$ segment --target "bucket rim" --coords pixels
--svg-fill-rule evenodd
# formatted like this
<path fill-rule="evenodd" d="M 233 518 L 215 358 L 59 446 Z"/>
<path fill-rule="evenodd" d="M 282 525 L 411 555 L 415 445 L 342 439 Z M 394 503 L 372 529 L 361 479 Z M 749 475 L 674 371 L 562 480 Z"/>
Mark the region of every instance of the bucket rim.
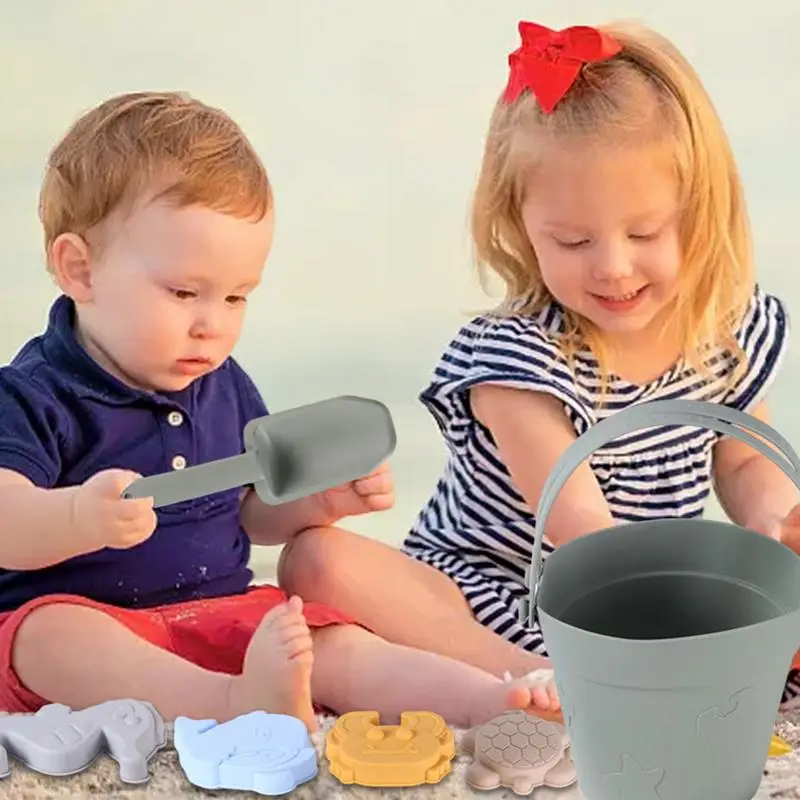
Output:
<path fill-rule="evenodd" d="M 796 609 L 784 612 L 775 617 L 725 630 L 708 633 L 674 637 L 651 638 L 645 639 L 618 637 L 591 631 L 563 621 L 539 606 L 538 613 L 562 627 L 597 641 L 608 643 L 622 643 L 626 646 L 648 646 L 652 648 L 658 646 L 673 645 L 677 643 L 691 644 L 701 640 L 705 643 L 732 636 L 751 629 L 771 625 L 783 624 L 786 618 L 795 615 L 800 616 L 800 604 Z M 800 634 L 797 640 L 800 644 Z"/>
<path fill-rule="evenodd" d="M 581 549 L 595 546 L 598 537 L 607 536 L 638 539 L 642 532 L 635 529 L 642 525 L 656 524 L 660 527 L 680 529 L 687 520 L 683 518 L 664 518 L 659 520 L 634 521 L 621 525 L 613 525 L 570 540 L 555 548 L 546 558 L 549 567 L 543 570 L 538 588 L 535 614 L 542 614 L 564 626 L 604 641 L 629 642 L 661 644 L 706 639 L 726 634 L 731 634 L 763 625 L 768 622 L 777 621 L 800 611 L 800 600 L 794 607 L 786 608 L 785 604 L 779 604 L 757 584 L 747 582 L 748 586 L 770 602 L 780 613 L 769 619 L 713 633 L 664 638 L 642 639 L 630 639 L 600 634 L 563 622 L 558 616 L 547 610 L 549 590 L 549 584 L 553 579 L 553 570 L 563 569 L 564 559 L 575 558 Z M 710 528 L 733 528 L 736 533 L 757 537 L 760 548 L 780 549 L 785 559 L 789 553 L 800 570 L 800 554 L 779 540 L 727 520 L 701 518 L 691 519 L 692 524 Z M 637 574 L 637 578 L 663 574 L 696 574 L 705 577 L 713 577 L 706 573 L 692 569 L 658 569 L 652 568 Z M 604 588 L 618 581 L 609 581 L 596 588 Z M 720 580 L 726 580 L 725 575 L 713 575 Z"/>
<path fill-rule="evenodd" d="M 763 542 L 761 546 L 781 549 L 792 554 L 796 559 L 800 559 L 800 554 L 773 536 L 767 535 L 748 527 L 728 520 L 703 517 L 666 517 L 662 518 L 626 521 L 621 523 L 616 521 L 610 525 L 573 538 L 556 546 L 544 538 L 553 549 L 544 559 L 545 565 L 555 559 L 557 554 L 586 545 L 587 541 L 601 535 L 632 536 L 638 533 L 637 528 L 657 526 L 667 528 L 683 528 L 688 523 L 694 526 L 734 529 L 738 532 L 758 537 L 758 541 Z M 546 568 L 542 570 L 542 583 L 545 579 Z"/>

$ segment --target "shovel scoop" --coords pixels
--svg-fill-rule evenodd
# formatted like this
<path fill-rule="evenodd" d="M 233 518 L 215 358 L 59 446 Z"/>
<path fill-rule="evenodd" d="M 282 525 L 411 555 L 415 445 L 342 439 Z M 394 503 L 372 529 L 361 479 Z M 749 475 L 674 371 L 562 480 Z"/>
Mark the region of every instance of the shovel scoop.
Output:
<path fill-rule="evenodd" d="M 332 488 L 367 475 L 391 455 L 396 445 L 396 434 L 389 409 L 378 401 L 352 396 L 342 396 L 291 409 L 251 420 L 243 430 L 245 453 L 172 472 L 140 478 L 129 485 L 122 495 L 124 499 L 151 497 L 156 508 L 252 484 L 259 498 L 266 504 L 279 505 Z"/>

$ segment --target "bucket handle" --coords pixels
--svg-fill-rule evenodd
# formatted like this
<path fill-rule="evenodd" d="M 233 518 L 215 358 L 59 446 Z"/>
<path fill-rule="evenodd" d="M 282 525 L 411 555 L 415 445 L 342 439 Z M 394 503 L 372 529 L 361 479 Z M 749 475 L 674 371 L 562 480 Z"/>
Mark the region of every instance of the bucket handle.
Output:
<path fill-rule="evenodd" d="M 629 407 L 604 419 L 591 427 L 570 445 L 555 464 L 544 484 L 536 512 L 535 533 L 531 564 L 528 573 L 528 595 L 520 604 L 520 621 L 530 626 L 534 624 L 543 569 L 542 546 L 546 520 L 562 487 L 577 468 L 599 448 L 621 436 L 644 429 L 666 425 L 693 425 L 733 437 L 747 444 L 768 458 L 786 473 L 800 490 L 800 460 L 789 442 L 770 426 L 750 415 L 732 408 L 705 401 L 673 399 L 652 401 Z M 753 432 L 775 446 L 778 452 L 754 437 Z"/>

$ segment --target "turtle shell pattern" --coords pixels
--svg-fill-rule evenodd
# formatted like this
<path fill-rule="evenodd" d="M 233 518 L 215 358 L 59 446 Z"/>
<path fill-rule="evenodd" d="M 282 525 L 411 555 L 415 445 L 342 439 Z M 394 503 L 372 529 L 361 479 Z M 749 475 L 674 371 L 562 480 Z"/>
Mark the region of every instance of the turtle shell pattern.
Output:
<path fill-rule="evenodd" d="M 536 769 L 548 764 L 554 764 L 562 758 L 565 747 L 563 736 L 553 724 L 519 710 L 506 712 L 480 728 L 476 735 L 474 756 L 486 764 L 509 767 L 521 770 L 532 768 Z"/>

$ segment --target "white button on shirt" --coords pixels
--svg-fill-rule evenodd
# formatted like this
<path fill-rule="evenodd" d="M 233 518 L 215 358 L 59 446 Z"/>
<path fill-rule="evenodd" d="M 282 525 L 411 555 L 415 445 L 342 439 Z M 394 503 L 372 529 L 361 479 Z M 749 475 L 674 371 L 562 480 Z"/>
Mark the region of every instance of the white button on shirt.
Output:
<path fill-rule="evenodd" d="M 183 415 L 177 411 L 173 411 L 168 414 L 167 420 L 170 425 L 174 427 L 180 426 L 183 421 Z"/>
<path fill-rule="evenodd" d="M 176 455 L 172 460 L 171 464 L 173 469 L 178 470 L 185 468 L 187 464 L 186 458 L 181 455 Z"/>

